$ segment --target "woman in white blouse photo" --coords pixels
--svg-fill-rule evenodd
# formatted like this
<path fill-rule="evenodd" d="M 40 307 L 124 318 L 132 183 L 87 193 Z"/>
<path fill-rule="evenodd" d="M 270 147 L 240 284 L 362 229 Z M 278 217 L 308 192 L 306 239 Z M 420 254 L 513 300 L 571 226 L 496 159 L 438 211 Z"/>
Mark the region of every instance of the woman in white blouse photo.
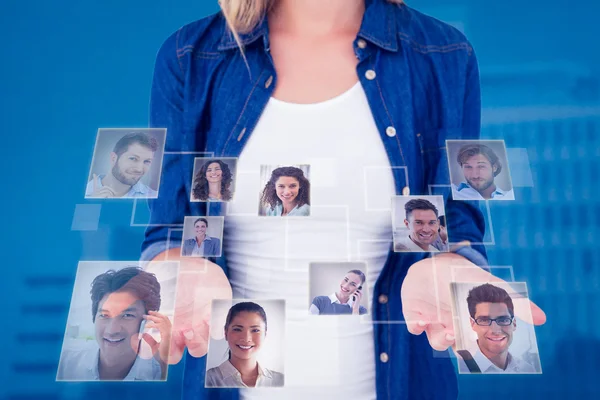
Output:
<path fill-rule="evenodd" d="M 264 308 L 253 302 L 242 302 L 236 304 L 229 309 L 224 328 L 224 335 L 229 347 L 228 354 L 228 359 L 218 366 L 208 370 L 206 376 L 206 387 L 281 387 L 284 383 L 284 374 L 263 367 L 258 363 L 257 358 L 266 340 L 267 328 L 267 316 Z"/>

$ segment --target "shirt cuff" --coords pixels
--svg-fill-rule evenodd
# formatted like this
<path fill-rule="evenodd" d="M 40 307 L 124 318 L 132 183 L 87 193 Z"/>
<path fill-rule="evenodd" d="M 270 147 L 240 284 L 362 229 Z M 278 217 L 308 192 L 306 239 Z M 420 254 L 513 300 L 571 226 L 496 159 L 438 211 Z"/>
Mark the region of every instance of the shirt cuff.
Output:
<path fill-rule="evenodd" d="M 464 257 L 471 262 L 476 265 L 487 269 L 488 265 L 488 262 L 485 256 L 478 251 L 469 246 L 462 246 L 457 249 L 452 251 L 453 252 Z"/>

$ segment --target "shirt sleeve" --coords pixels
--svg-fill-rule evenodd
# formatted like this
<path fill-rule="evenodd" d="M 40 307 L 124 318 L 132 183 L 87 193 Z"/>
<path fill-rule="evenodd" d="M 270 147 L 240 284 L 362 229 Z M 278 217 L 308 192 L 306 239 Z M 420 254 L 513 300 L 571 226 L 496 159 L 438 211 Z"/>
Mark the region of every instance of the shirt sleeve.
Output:
<path fill-rule="evenodd" d="M 185 215 L 205 215 L 203 208 L 204 203 L 190 203 L 189 196 L 193 172 L 193 155 L 182 154 L 197 151 L 196 134 L 190 124 L 186 124 L 184 99 L 185 71 L 177 52 L 182 28 L 165 41 L 157 54 L 151 90 L 149 124 L 152 128 L 167 128 L 165 149 L 159 194 L 158 199 L 148 200 L 150 215 L 149 225 L 145 233 L 145 239 L 142 245 L 142 260 L 151 260 L 164 251 L 181 245 L 182 226 Z"/>
<path fill-rule="evenodd" d="M 318 315 L 320 314 L 320 310 L 318 304 L 319 297 L 315 297 L 313 300 L 309 310 L 310 313 L 314 315 Z"/>
<path fill-rule="evenodd" d="M 482 243 L 485 231 L 485 221 L 482 213 L 479 208 L 479 201 L 458 201 L 449 196 L 446 202 L 446 217 L 449 241 L 453 243 L 469 243 L 464 246 L 451 250 L 479 266 L 487 266 L 487 257 L 485 249 Z M 481 122 L 481 102 L 479 70 L 475 53 L 471 50 L 468 54 L 468 58 L 465 75 L 465 83 L 462 124 L 460 139 L 467 140 L 476 140 L 480 138 Z M 446 156 L 440 157 L 441 170 L 445 170 L 446 178 L 439 176 L 436 179 L 446 179 L 447 183 L 450 178 Z"/>
<path fill-rule="evenodd" d="M 221 243 L 220 239 L 212 237 L 214 238 L 211 239 L 215 240 L 214 250 L 213 252 L 213 256 L 218 256 L 220 253 L 221 255 Z"/>

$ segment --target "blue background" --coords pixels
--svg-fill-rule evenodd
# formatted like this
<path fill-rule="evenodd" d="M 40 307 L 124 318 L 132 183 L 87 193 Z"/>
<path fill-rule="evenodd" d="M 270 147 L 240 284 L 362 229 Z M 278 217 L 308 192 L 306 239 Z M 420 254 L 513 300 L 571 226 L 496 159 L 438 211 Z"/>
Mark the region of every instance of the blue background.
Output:
<path fill-rule="evenodd" d="M 58 383 L 54 381 L 77 263 L 81 259 L 137 259 L 144 228 L 130 225 L 133 205 L 128 201 L 109 204 L 82 200 L 97 127 L 146 127 L 149 92 L 155 54 L 163 40 L 178 27 L 217 10 L 216 0 L 143 1 L 139 0 L 0 1 L 0 71 L 0 117 L 3 153 L 0 159 L 0 171 L 3 183 L 1 217 L 4 226 L 2 238 L 2 351 L 0 399 L 60 399 L 95 398 L 130 399 L 145 396 L 179 398 L 183 365 L 172 366 L 167 384 Z M 476 48 L 481 70 L 483 101 L 483 136 L 492 139 L 505 139 L 508 148 L 527 148 L 534 187 L 516 188 L 516 202 L 490 204 L 496 243 L 488 248 L 492 265 L 513 265 L 516 281 L 527 281 L 531 297 L 547 312 L 548 323 L 537 329 L 543 376 L 460 376 L 461 399 L 485 395 L 539 399 L 574 397 L 599 398 L 600 352 L 600 251 L 597 246 L 600 224 L 599 182 L 600 160 L 600 27 L 600 4 L 594 1 L 519 0 L 412 0 L 409 5 L 461 27 Z M 99 210 L 79 208 L 79 219 L 73 220 L 77 204 L 102 204 L 98 228 L 90 217 Z M 143 222 L 145 206 L 140 202 L 137 208 Z"/>

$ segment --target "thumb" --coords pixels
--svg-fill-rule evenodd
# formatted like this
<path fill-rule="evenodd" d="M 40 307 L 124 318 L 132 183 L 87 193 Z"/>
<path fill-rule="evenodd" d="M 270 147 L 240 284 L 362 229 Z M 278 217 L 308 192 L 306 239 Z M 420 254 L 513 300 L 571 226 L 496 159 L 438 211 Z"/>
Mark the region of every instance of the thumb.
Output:
<path fill-rule="evenodd" d="M 541 325 L 545 323 L 546 321 L 546 315 L 544 311 L 532 301 L 530 301 L 531 315 L 532 313 L 533 323 L 535 325 Z"/>
<path fill-rule="evenodd" d="M 93 186 L 93 192 L 96 192 L 97 188 L 97 180 L 98 176 L 95 174 L 93 174 L 93 180 L 92 178 Z"/>

